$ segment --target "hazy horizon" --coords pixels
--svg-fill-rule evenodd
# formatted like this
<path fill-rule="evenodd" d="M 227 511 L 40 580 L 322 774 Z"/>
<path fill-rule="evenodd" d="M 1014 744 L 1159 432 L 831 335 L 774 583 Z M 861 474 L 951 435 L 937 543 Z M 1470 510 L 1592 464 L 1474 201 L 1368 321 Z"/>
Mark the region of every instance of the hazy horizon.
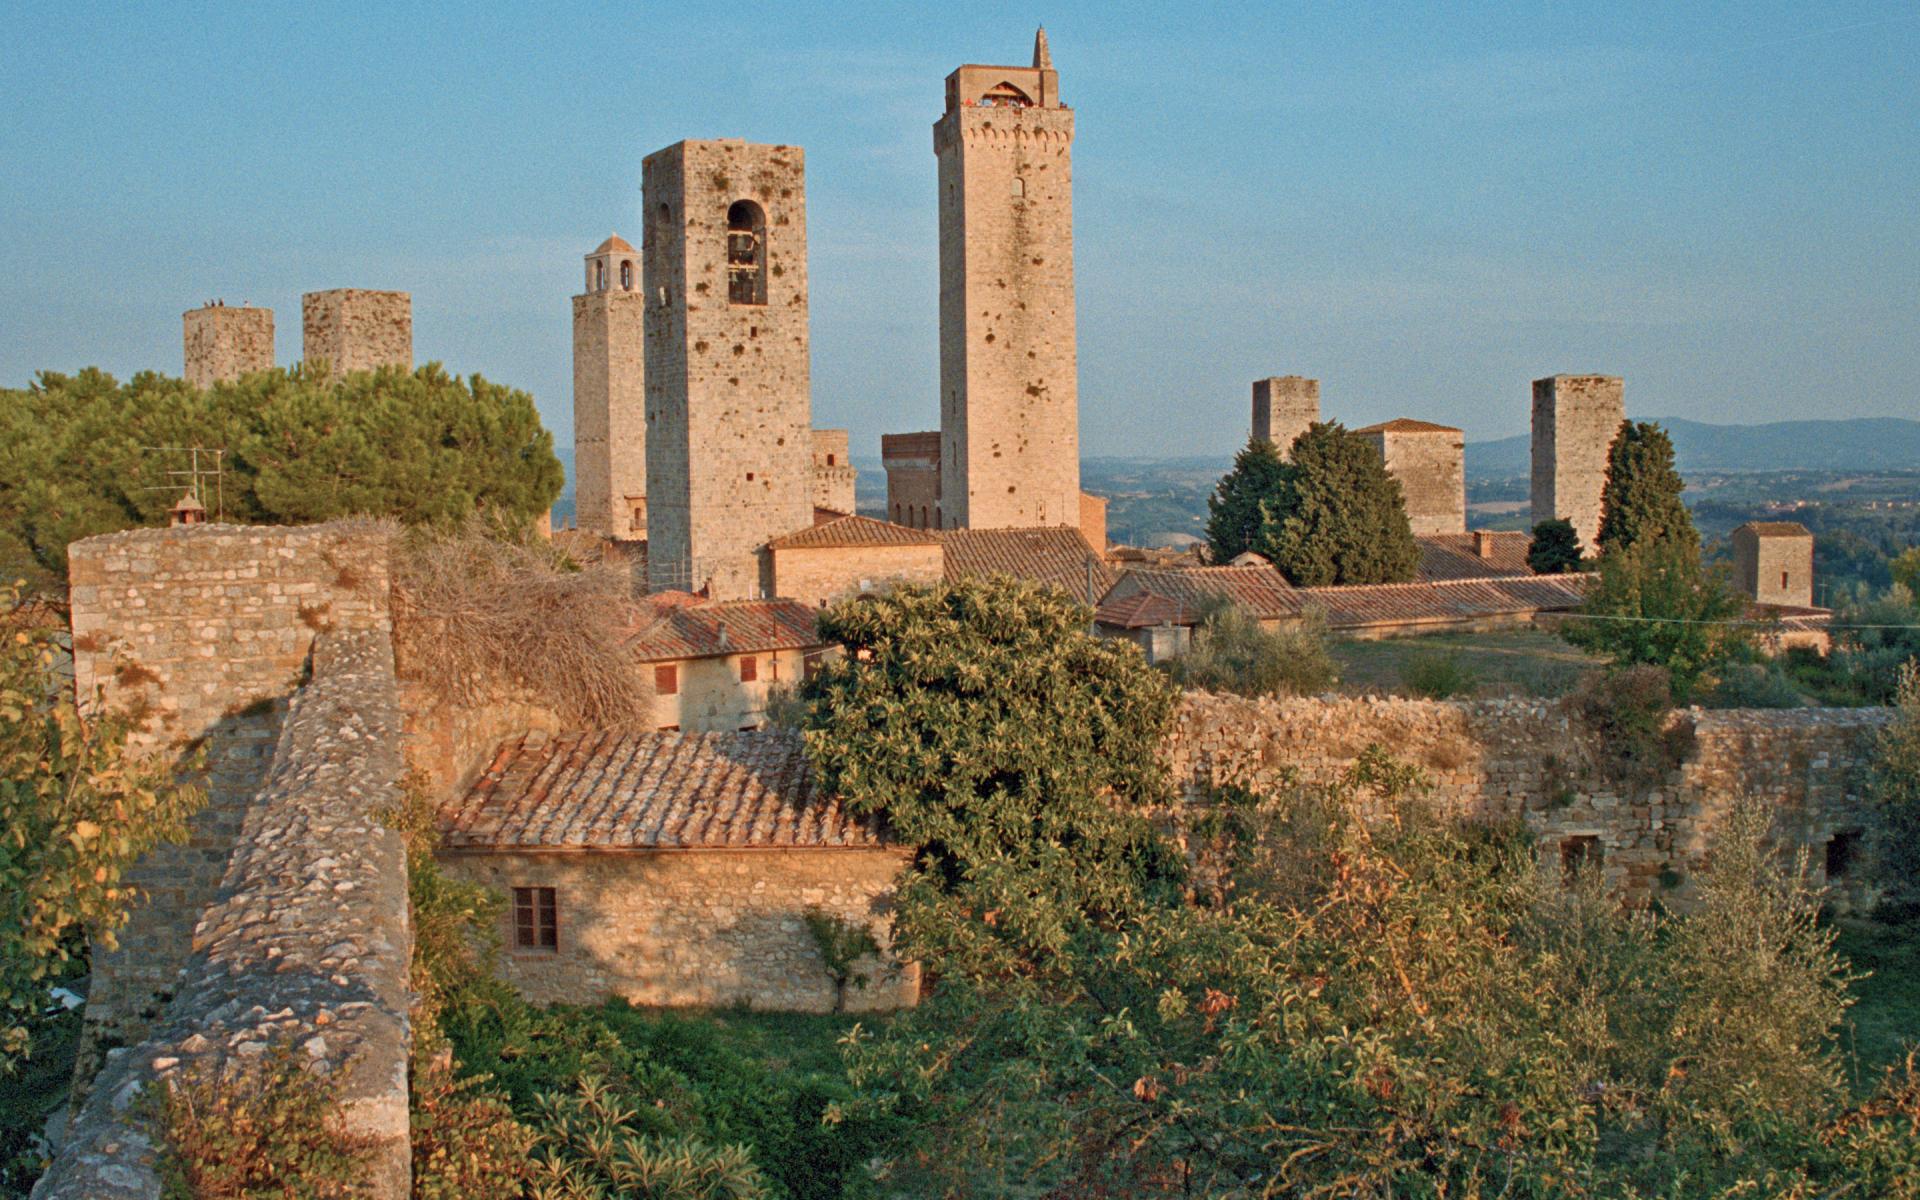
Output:
<path fill-rule="evenodd" d="M 559 443 L 571 442 L 569 297 L 581 289 L 581 257 L 612 229 L 636 240 L 640 158 L 684 136 L 799 143 L 808 153 L 815 425 L 853 429 L 855 454 L 872 459 L 880 432 L 936 427 L 937 314 L 933 123 L 945 74 L 962 62 L 1025 62 L 1042 19 L 1077 123 L 1075 189 L 1082 440 L 1086 457 L 1226 455 L 1245 438 L 1249 381 L 1286 372 L 1320 377 L 1325 414 L 1355 426 L 1406 415 L 1460 425 L 1475 442 L 1524 432 L 1529 379 L 1562 370 L 1623 374 L 1629 411 L 1725 424 L 1914 413 L 1920 354 L 1920 244 L 1909 208 L 1920 187 L 1920 13 L 1892 4 L 1699 10 L 1422 9 L 1120 8 L 1081 1 L 1044 6 L 836 7 L 829 18 L 789 7 L 486 9 L 252 7 L 78 6 L 13 14 L 0 61 L 13 85 L 0 147 L 15 179 L 0 240 L 0 386 L 23 386 L 36 370 L 180 371 L 180 313 L 214 297 L 274 308 L 282 364 L 299 356 L 299 294 L 342 285 L 412 291 L 416 355 L 530 390 Z"/>

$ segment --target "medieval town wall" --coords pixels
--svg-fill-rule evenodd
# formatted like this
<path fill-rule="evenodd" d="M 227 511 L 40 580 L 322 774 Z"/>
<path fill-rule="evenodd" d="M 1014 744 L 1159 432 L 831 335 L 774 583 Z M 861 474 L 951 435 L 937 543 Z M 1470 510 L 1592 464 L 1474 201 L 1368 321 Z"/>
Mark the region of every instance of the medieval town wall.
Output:
<path fill-rule="evenodd" d="M 1213 785 L 1278 788 L 1291 779 L 1310 784 L 1332 782 L 1371 745 L 1420 768 L 1431 780 L 1435 800 L 1447 811 L 1483 820 L 1522 819 L 1537 837 L 1543 866 L 1556 871 L 1567 839 L 1598 838 L 1605 884 L 1631 900 L 1685 903 L 1719 825 L 1737 798 L 1752 796 L 1773 812 L 1779 837 L 1812 850 L 1812 867 L 1822 873 L 1827 839 L 1861 829 L 1865 821 L 1864 776 L 1878 730 L 1890 719 L 1887 709 L 1683 710 L 1673 718 L 1691 732 L 1678 765 L 1648 787 L 1610 782 L 1599 747 L 1560 703 L 1539 700 L 1431 701 L 1385 697 L 1262 699 L 1188 693 L 1164 751 L 1185 803 L 1201 802 Z"/>
<path fill-rule="evenodd" d="M 534 1002 L 590 1003 L 613 996 L 648 1005 L 748 1005 L 758 1008 L 821 1012 L 834 1008 L 835 989 L 803 918 L 811 908 L 869 929 L 883 950 L 889 943 L 891 901 L 895 878 L 908 859 L 906 849 L 816 848 L 575 853 L 447 853 L 441 861 L 451 872 L 505 892 L 512 887 L 554 887 L 559 898 L 557 950 L 514 948 L 511 928 L 503 928 L 500 975 Z M 918 968 L 890 964 L 862 988 L 849 984 L 845 999 L 848 1010 L 866 1011 L 911 1005 L 918 997 Z"/>
<path fill-rule="evenodd" d="M 32 1194 L 40 1200 L 157 1200 L 161 1193 L 154 1133 L 138 1100 L 144 1090 L 188 1070 L 226 1078 L 260 1062 L 270 1048 L 288 1046 L 304 1068 L 335 1082 L 347 1130 L 376 1139 L 362 1194 L 380 1200 L 404 1200 L 410 1189 L 407 1087 L 410 931 L 404 846 L 384 817 L 400 803 L 403 765 L 390 633 L 378 624 L 325 632 L 311 644 L 312 679 L 290 698 L 264 783 L 246 806 L 212 902 L 194 917 L 174 908 L 170 915 L 192 934 L 193 952 L 178 975 L 174 993 L 149 1037 L 108 1052 L 68 1130 L 60 1155 Z"/>

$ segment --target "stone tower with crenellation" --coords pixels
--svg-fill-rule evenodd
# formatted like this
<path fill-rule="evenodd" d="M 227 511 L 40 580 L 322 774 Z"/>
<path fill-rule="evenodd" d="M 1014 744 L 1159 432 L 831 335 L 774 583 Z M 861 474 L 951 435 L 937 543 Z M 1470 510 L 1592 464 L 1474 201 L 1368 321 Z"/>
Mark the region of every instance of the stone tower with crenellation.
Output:
<path fill-rule="evenodd" d="M 413 364 L 411 299 L 410 293 L 349 288 L 307 293 L 302 298 L 303 332 L 303 360 L 308 363 L 326 362 L 333 376 L 390 366 L 411 371 Z"/>
<path fill-rule="evenodd" d="M 944 526 L 982 528 L 1078 524 L 1080 508 L 1076 328 L 1073 264 L 1071 151 L 1075 116 L 1062 102 L 1044 30 L 1038 33 L 1031 67 L 963 65 L 946 79 L 945 112 L 933 128 L 938 167 L 940 239 L 941 505 Z"/>
<path fill-rule="evenodd" d="M 771 585 L 763 550 L 769 540 L 812 524 L 812 461 L 804 156 L 798 147 L 725 140 L 679 142 L 647 157 L 643 162 L 646 445 L 650 585 L 707 592 L 716 599 L 759 596 Z"/>
<path fill-rule="evenodd" d="M 222 303 L 214 303 L 183 313 L 184 380 L 203 389 L 219 382 L 230 382 L 252 372 L 271 369 L 275 364 L 275 335 L 272 309 L 247 306 L 230 307 Z"/>
<path fill-rule="evenodd" d="M 1319 380 L 1297 376 L 1260 378 L 1252 384 L 1252 438 L 1274 444 L 1283 459 L 1289 458 L 1293 441 L 1320 418 Z"/>
<path fill-rule="evenodd" d="M 585 291 L 573 298 L 573 402 L 576 518 L 579 528 L 616 539 L 640 539 L 647 535 L 646 492 L 645 319 L 641 255 L 624 239 L 612 234 L 585 258 Z"/>
<path fill-rule="evenodd" d="M 1624 419 L 1623 379 L 1608 376 L 1562 374 L 1535 380 L 1532 385 L 1531 464 L 1531 515 L 1533 524 L 1562 517 L 1572 522 L 1584 553 L 1596 553 L 1601 513 L 1601 504 L 1610 447 Z"/>

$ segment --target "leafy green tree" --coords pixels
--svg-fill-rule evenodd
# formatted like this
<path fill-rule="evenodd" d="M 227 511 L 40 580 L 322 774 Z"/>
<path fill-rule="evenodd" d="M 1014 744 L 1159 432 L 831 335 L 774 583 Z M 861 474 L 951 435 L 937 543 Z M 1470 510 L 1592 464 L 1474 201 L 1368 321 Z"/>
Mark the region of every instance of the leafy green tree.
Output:
<path fill-rule="evenodd" d="M 1889 562 L 1889 571 L 1893 582 L 1905 588 L 1909 596 L 1920 596 L 1920 546 L 1910 546 L 1893 557 Z"/>
<path fill-rule="evenodd" d="M 1674 451 L 1668 433 L 1656 423 L 1624 421 L 1610 447 L 1608 467 L 1602 494 L 1602 516 L 1598 535 L 1599 549 L 1604 553 L 1631 549 L 1644 543 L 1671 542 L 1699 552 L 1699 538 L 1682 497 L 1684 483 L 1676 469 Z"/>
<path fill-rule="evenodd" d="M 1327 647 L 1320 621 L 1310 621 L 1296 628 L 1269 630 L 1244 609 L 1223 600 L 1209 604 L 1202 613 L 1188 650 L 1170 663 L 1170 675 L 1184 687 L 1252 696 L 1309 695 L 1328 690 L 1337 679 L 1337 668 Z"/>
<path fill-rule="evenodd" d="M 1870 792 L 1877 814 L 1873 839 L 1880 877 L 1888 888 L 1888 909 L 1908 918 L 1920 913 L 1920 664 L 1910 662 L 1900 669 L 1894 701 L 1894 720 L 1880 733 L 1870 777 Z"/>
<path fill-rule="evenodd" d="M 1267 558 L 1297 586 L 1394 582 L 1413 580 L 1419 564 L 1419 547 L 1413 537 L 1398 481 L 1391 477 L 1374 446 L 1335 422 L 1314 424 L 1294 441 L 1277 490 L 1261 503 L 1262 522 L 1249 547 Z"/>
<path fill-rule="evenodd" d="M 1215 563 L 1225 563 L 1249 549 L 1264 523 L 1261 506 L 1279 493 L 1286 471 L 1281 449 L 1268 440 L 1255 437 L 1236 456 L 1233 468 L 1221 478 L 1208 501 L 1209 518 L 1206 529 L 1210 560 Z"/>
<path fill-rule="evenodd" d="M 1581 570 L 1583 559 L 1577 532 L 1571 521 L 1565 518 L 1555 518 L 1534 524 L 1527 555 L 1528 567 L 1538 574 L 1560 574 Z"/>
<path fill-rule="evenodd" d="M 1644 664 L 1663 668 L 1669 673 L 1675 700 L 1686 701 L 1700 680 L 1745 651 L 1752 641 L 1749 632 L 1738 623 L 1746 612 L 1746 600 L 1728 586 L 1724 571 L 1702 568 L 1696 547 L 1679 538 L 1605 552 L 1583 606 L 1561 628 L 1570 643 L 1594 653 L 1610 656 L 1615 668 Z"/>
<path fill-rule="evenodd" d="M 84 952 L 85 939 L 110 949 L 138 893 L 124 878 L 128 868 L 158 841 L 179 839 L 201 794 L 174 781 L 166 763 L 126 755 L 127 720 L 113 715 L 82 719 L 60 677 L 63 652 L 52 629 L 28 627 L 16 618 L 17 592 L 0 588 L 0 773 L 0 1071 L 29 1049 L 27 1026 L 48 1004 L 50 987 L 68 974 Z"/>
<path fill-rule="evenodd" d="M 72 376 L 44 373 L 30 389 L 0 393 L 0 568 L 33 573 L 44 586 L 64 576 L 66 546 L 79 537 L 160 522 L 181 491 L 167 471 L 187 466 L 186 455 L 167 447 L 201 446 L 226 450 L 219 493 L 202 499 L 234 521 L 299 524 L 346 515 L 390 515 L 410 523 L 448 525 L 485 510 L 509 524 L 524 526 L 549 507 L 563 485 L 563 471 L 528 395 L 475 376 L 461 380 L 432 363 L 410 372 L 388 368 L 331 379 L 299 369 L 262 372 L 204 390 L 154 373 L 140 373 L 124 385 L 93 368 Z"/>

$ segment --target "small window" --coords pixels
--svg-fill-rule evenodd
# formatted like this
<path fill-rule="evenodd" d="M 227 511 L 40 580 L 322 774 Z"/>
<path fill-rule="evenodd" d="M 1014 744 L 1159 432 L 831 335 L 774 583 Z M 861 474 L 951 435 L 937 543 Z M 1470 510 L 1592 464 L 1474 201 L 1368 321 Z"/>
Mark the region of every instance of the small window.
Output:
<path fill-rule="evenodd" d="M 933 528 L 940 529 L 944 528 L 942 512 L 940 506 L 936 505 L 935 509 L 934 524 Z"/>
<path fill-rule="evenodd" d="M 759 205 L 748 199 L 732 203 L 727 212 L 726 259 L 729 304 L 738 305 L 763 305 L 767 303 L 767 255 L 765 214 Z"/>
<path fill-rule="evenodd" d="M 1780 586 L 1783 591 L 1789 588 L 1789 572 L 1783 571 L 1781 574 Z"/>
<path fill-rule="evenodd" d="M 1563 881 L 1569 884 L 1588 873 L 1600 870 L 1603 864 L 1603 849 L 1598 835 L 1577 835 L 1561 840 L 1560 851 Z"/>
<path fill-rule="evenodd" d="M 756 732 L 760 730 L 762 726 L 755 724 L 750 724 L 739 727 L 738 732 L 746 733 L 747 732 Z"/>
<path fill-rule="evenodd" d="M 1026 194 L 1026 186 L 1023 178 L 1016 176 L 1011 180 L 1011 194 L 1013 198 L 1025 198 Z"/>
<path fill-rule="evenodd" d="M 1825 849 L 1825 874 L 1829 882 L 1846 877 L 1858 859 L 1861 839 L 1861 830 L 1848 830 L 1834 833 L 1829 839 Z"/>
<path fill-rule="evenodd" d="M 826 464 L 828 467 L 832 467 L 836 465 L 836 456 L 832 453 L 828 453 L 826 456 Z"/>
<path fill-rule="evenodd" d="M 660 732 L 680 732 L 682 727 L 678 724 L 661 725 L 658 730 Z"/>
<path fill-rule="evenodd" d="M 769 656 L 769 680 L 777 683 L 780 679 L 780 672 L 779 655 L 776 653 Z"/>
<path fill-rule="evenodd" d="M 605 261 L 595 262 L 595 291 L 601 291 L 607 290 L 607 275 Z"/>
<path fill-rule="evenodd" d="M 677 665 L 661 665 L 655 667 L 654 672 L 655 691 L 659 695 L 676 695 L 678 691 Z"/>
<path fill-rule="evenodd" d="M 620 270 L 620 285 L 623 290 L 631 291 L 633 287 L 633 273 L 631 261 L 623 261 Z"/>
<path fill-rule="evenodd" d="M 557 950 L 557 902 L 555 889 L 551 887 L 514 887 L 513 891 L 515 946 L 521 949 L 552 951 Z"/>
<path fill-rule="evenodd" d="M 755 682 L 758 677 L 758 661 L 756 656 L 742 656 L 739 661 L 739 677 L 742 682 Z"/>

